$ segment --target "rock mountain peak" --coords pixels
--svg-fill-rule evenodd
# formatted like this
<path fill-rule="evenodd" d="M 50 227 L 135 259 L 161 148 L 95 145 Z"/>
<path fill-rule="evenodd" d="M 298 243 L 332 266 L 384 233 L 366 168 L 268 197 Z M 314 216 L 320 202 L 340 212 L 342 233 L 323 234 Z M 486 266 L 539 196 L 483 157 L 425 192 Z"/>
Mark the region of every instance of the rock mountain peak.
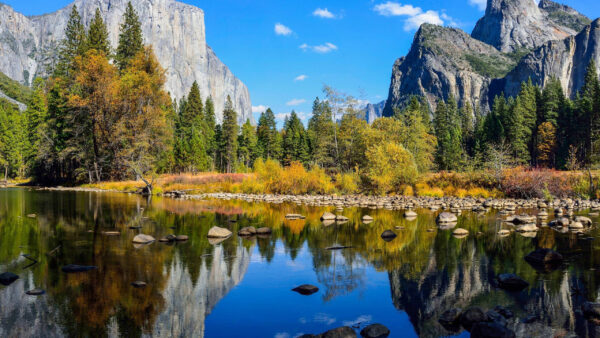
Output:
<path fill-rule="evenodd" d="M 203 99 L 211 95 L 214 101 L 217 120 L 221 120 L 226 99 L 229 94 L 238 113 L 240 123 L 252 117 L 250 96 L 247 88 L 219 59 L 211 48 L 207 45 L 204 21 L 204 13 L 200 8 L 173 0 L 131 0 L 132 4 L 139 15 L 146 44 L 151 44 L 158 59 L 165 70 L 167 77 L 166 88 L 176 100 L 186 95 L 194 81 L 198 82 Z M 88 25 L 98 7 L 107 25 L 112 48 L 117 48 L 119 29 L 128 0 L 77 0 L 64 8 L 54 12 L 42 15 L 27 17 L 15 11 L 9 6 L 0 6 L 0 70 L 11 78 L 25 84 L 31 84 L 34 77 L 39 76 L 46 77 L 56 59 L 59 43 L 63 38 L 67 21 L 73 5 L 77 6 L 84 23 Z"/>

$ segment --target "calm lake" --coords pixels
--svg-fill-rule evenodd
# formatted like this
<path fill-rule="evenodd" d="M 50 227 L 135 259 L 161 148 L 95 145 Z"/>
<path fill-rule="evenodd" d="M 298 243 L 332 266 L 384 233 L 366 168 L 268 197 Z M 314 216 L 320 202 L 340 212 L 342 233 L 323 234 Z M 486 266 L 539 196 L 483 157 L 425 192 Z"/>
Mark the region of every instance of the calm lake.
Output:
<path fill-rule="evenodd" d="M 319 219 L 325 210 L 336 213 L 334 208 L 307 207 L 288 204 L 273 205 L 231 201 L 194 201 L 154 198 L 150 201 L 135 195 L 108 193 L 33 191 L 26 189 L 0 189 L 0 273 L 9 271 L 21 276 L 14 284 L 0 287 L 0 337 L 122 336 L 127 337 L 295 337 L 305 333 L 320 333 L 342 325 L 353 326 L 357 331 L 371 323 L 382 323 L 391 330 L 391 337 L 468 336 L 468 332 L 448 330 L 438 323 L 439 316 L 448 309 L 478 306 L 488 311 L 500 304 L 515 313 L 508 326 L 521 336 L 600 336 L 593 325 L 584 319 L 580 309 L 583 301 L 597 301 L 600 278 L 600 260 L 599 229 L 595 227 L 587 235 L 563 234 L 545 226 L 534 239 L 514 233 L 503 239 L 497 234 L 502 225 L 495 212 L 482 215 L 462 213 L 457 226 L 470 230 L 470 235 L 463 239 L 454 238 L 451 231 L 438 230 L 435 223 L 436 212 L 417 210 L 419 217 L 413 221 L 404 220 L 402 211 L 394 211 L 351 208 L 338 213 L 350 218 L 349 223 L 324 226 Z M 524 260 L 525 255 L 539 247 L 555 249 L 565 256 L 567 263 L 553 272 L 537 271 Z M 496 287 L 495 276 L 502 273 L 516 273 L 531 284 L 521 292 L 508 292 Z M 134 246 L 131 239 L 140 232 L 158 238 L 171 234 L 190 236 L 187 242 Z M 245 226 L 272 227 L 273 235 L 247 239 L 236 236 L 237 230 Z M 231 229 L 233 236 L 219 243 L 207 239 L 208 230 L 214 225 Z M 85 273 L 65 274 L 60 268 L 69 264 L 92 265 L 99 268 Z M 319 286 L 319 291 L 311 296 L 303 296 L 290 290 L 302 284 Z M 389 228 L 399 236 L 388 243 L 379 235 Z M 284 220 L 289 212 L 305 215 L 305 220 Z M 47 292 L 41 296 L 29 296 L 24 293 L 37 287 Z M 353 247 L 345 250 L 331 251 L 324 249 L 337 244 Z M 367 225 L 361 222 L 362 215 L 372 215 L 376 221 Z M 146 281 L 146 288 L 133 288 L 133 281 Z M 119 236 L 109 236 L 102 233 L 119 231 Z M 599 217 L 591 217 L 596 225 Z"/>

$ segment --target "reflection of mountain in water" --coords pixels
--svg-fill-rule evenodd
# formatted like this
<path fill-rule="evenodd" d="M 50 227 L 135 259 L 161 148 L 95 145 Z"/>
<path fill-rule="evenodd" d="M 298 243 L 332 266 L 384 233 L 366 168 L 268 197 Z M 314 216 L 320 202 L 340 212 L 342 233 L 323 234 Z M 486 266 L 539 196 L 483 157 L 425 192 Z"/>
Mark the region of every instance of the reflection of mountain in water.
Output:
<path fill-rule="evenodd" d="M 565 271 L 561 279 L 553 282 L 547 281 L 542 278 L 527 291 L 517 294 L 512 294 L 495 288 L 491 283 L 495 275 L 494 269 L 494 261 L 471 247 L 466 256 L 461 257 L 461 262 L 453 269 L 438 264 L 434 253 L 430 255 L 428 266 L 423 272 L 420 278 L 414 280 L 406 278 L 402 270 L 391 271 L 389 274 L 392 298 L 395 307 L 407 313 L 417 333 L 423 337 L 437 337 L 451 334 L 438 321 L 439 316 L 448 309 L 459 308 L 465 309 L 472 306 L 478 306 L 486 310 L 491 310 L 497 305 L 507 306 L 521 319 L 531 316 L 539 318 L 533 323 L 525 324 L 516 318 L 508 324 L 519 336 L 549 336 L 577 334 L 590 335 L 583 319 L 574 311 L 579 308 L 583 299 L 573 294 L 571 289 L 577 280 Z"/>
<path fill-rule="evenodd" d="M 0 337 L 62 337 L 64 336 L 57 320 L 58 316 L 56 312 L 48 303 L 48 299 L 46 296 L 40 297 L 27 296 L 25 292 L 36 287 L 34 283 L 32 273 L 28 272 L 26 273 L 21 273 L 20 278 L 8 287 L 0 287 Z M 5 271 L 1 265 L 0 271 Z"/>
<path fill-rule="evenodd" d="M 165 272 L 169 277 L 163 296 L 165 300 L 165 309 L 158 317 L 154 326 L 153 337 L 203 337 L 205 328 L 205 318 L 217 304 L 233 288 L 241 282 L 250 263 L 250 254 L 246 248 L 238 246 L 234 257 L 226 257 L 222 246 L 217 246 L 214 250 L 210 267 L 204 261 L 201 266 L 198 280 L 193 284 L 188 270 L 184 268 L 179 256 L 175 256 L 174 260 Z"/>

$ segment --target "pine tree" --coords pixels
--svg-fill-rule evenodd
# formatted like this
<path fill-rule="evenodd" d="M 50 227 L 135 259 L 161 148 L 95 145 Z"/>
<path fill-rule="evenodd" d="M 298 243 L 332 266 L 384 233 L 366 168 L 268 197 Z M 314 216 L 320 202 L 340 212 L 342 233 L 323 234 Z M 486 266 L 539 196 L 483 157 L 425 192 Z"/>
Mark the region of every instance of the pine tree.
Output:
<path fill-rule="evenodd" d="M 255 129 L 248 118 L 243 125 L 238 140 L 239 147 L 238 152 L 238 156 L 239 160 L 246 168 L 250 168 L 253 164 L 254 160 L 258 158 L 257 153 L 258 142 Z"/>
<path fill-rule="evenodd" d="M 216 123 L 214 103 L 210 95 L 206 100 L 204 108 L 204 113 L 206 132 L 206 149 L 207 153 L 210 158 L 211 162 L 211 168 L 214 169 L 215 168 L 216 154 L 216 137 L 215 133 Z"/>
<path fill-rule="evenodd" d="M 139 18 L 130 1 L 128 2 L 125 14 L 124 15 L 123 22 L 120 28 L 119 42 L 117 47 L 115 59 L 119 69 L 122 71 L 128 66 L 130 60 L 138 53 L 144 49 L 141 25 Z"/>
<path fill-rule="evenodd" d="M 331 108 L 327 101 L 322 101 L 317 97 L 313 103 L 312 116 L 309 120 L 308 127 L 308 135 L 310 143 L 311 153 L 311 158 L 313 163 L 325 168 L 331 168 L 336 166 L 335 160 L 336 156 L 335 151 L 335 144 L 332 129 L 337 127 L 333 120 L 333 116 Z"/>
<path fill-rule="evenodd" d="M 524 109 L 521 102 L 521 98 L 518 96 L 516 100 L 511 100 L 506 111 L 506 124 L 504 128 L 505 132 L 506 142 L 510 147 L 512 151 L 512 155 L 517 163 L 524 164 L 529 163 L 530 159 L 530 153 L 528 147 L 528 129 L 524 122 Z"/>
<path fill-rule="evenodd" d="M 436 154 L 436 162 L 440 170 L 455 170 L 460 167 L 463 154 L 462 149 L 462 135 L 460 125 L 460 119 L 456 102 L 453 97 L 450 97 L 447 104 L 442 101 L 439 102 L 434 117 L 434 128 L 438 143 L 438 148 Z"/>
<path fill-rule="evenodd" d="M 42 134 L 47 113 L 47 106 L 45 92 L 45 85 L 43 80 L 39 78 L 34 79 L 33 93 L 31 99 L 26 111 L 28 139 L 30 147 L 27 156 L 27 162 L 29 167 L 33 166 L 39 149 L 43 141 Z"/>
<path fill-rule="evenodd" d="M 276 127 L 276 123 L 274 113 L 269 107 L 265 112 L 261 114 L 258 124 L 257 129 L 258 144 L 261 156 L 265 159 L 279 159 L 281 156 L 281 146 L 280 137 Z"/>
<path fill-rule="evenodd" d="M 225 170 L 228 173 L 233 173 L 236 163 L 238 145 L 237 141 L 238 137 L 237 112 L 235 111 L 230 97 L 228 95 L 223 114 L 223 124 L 222 128 L 223 136 L 223 143 Z"/>
<path fill-rule="evenodd" d="M 284 124 L 283 139 L 283 152 L 282 159 L 284 164 L 288 165 L 293 161 L 299 161 L 304 164 L 308 164 L 309 156 L 309 147 L 304 126 L 294 110 L 286 120 Z"/>
<path fill-rule="evenodd" d="M 181 167 L 185 171 L 195 172 L 209 169 L 211 160 L 208 156 L 207 151 L 206 131 L 207 129 L 204 113 L 203 103 L 197 82 L 194 82 L 186 99 L 181 105 L 181 111 L 177 131 L 178 145 L 177 147 L 178 161 Z"/>
<path fill-rule="evenodd" d="M 75 57 L 77 56 L 81 56 L 85 53 L 86 39 L 86 32 L 76 5 L 73 5 L 65 30 L 65 38 L 62 42 L 60 47 L 58 63 L 55 70 L 56 70 L 57 75 L 65 76 L 69 76 L 72 70 Z"/>
<path fill-rule="evenodd" d="M 91 22 L 87 35 L 86 44 L 86 49 L 94 49 L 105 54 L 107 56 L 109 56 L 111 52 L 110 42 L 109 41 L 107 28 L 102 18 L 101 14 L 100 9 L 96 9 L 95 15 Z"/>
<path fill-rule="evenodd" d="M 593 58 L 588 66 L 583 86 L 580 91 L 577 101 L 576 126 L 574 131 L 576 131 L 580 141 L 578 146 L 583 149 L 585 164 L 590 165 L 597 164 L 600 160 L 600 104 L 598 104 L 600 93 L 600 83 L 598 76 L 596 65 Z"/>

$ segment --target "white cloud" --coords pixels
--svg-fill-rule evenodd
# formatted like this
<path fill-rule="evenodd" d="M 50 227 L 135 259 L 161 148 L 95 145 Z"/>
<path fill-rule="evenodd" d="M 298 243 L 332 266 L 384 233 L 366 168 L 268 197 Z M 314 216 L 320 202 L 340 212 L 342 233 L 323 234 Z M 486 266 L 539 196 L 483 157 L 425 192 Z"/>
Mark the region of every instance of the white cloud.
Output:
<path fill-rule="evenodd" d="M 304 99 L 293 99 L 286 103 L 287 106 L 296 106 L 306 102 L 306 100 Z"/>
<path fill-rule="evenodd" d="M 350 321 L 343 321 L 343 325 L 346 326 L 352 326 L 364 323 L 369 322 L 372 320 L 372 316 L 370 315 L 362 315 L 360 316 L 354 320 Z"/>
<path fill-rule="evenodd" d="M 394 16 L 400 16 L 407 17 L 404 24 L 404 30 L 409 31 L 418 29 L 422 24 L 427 23 L 438 25 L 442 25 L 446 22 L 453 26 L 457 25 L 452 18 L 444 13 L 441 14 L 437 11 L 432 10 L 424 11 L 419 7 L 415 7 L 411 5 L 403 5 L 396 2 L 389 1 L 375 6 L 374 11 L 383 16 L 391 17 Z"/>
<path fill-rule="evenodd" d="M 268 108 L 269 107 L 262 105 L 258 105 L 260 106 L 252 106 L 252 113 L 261 113 L 265 112 Z"/>
<path fill-rule="evenodd" d="M 301 49 L 305 51 L 310 50 L 316 52 L 316 53 L 325 54 L 333 51 L 338 50 L 338 47 L 332 43 L 328 42 L 323 44 L 319 45 L 312 46 L 305 43 L 298 47 Z"/>
<path fill-rule="evenodd" d="M 487 0 L 469 0 L 469 4 L 470 4 L 477 7 L 479 10 L 484 11 L 486 8 L 487 4 Z"/>
<path fill-rule="evenodd" d="M 278 35 L 284 36 L 288 36 L 292 34 L 293 32 L 290 28 L 280 23 L 276 23 L 274 29 L 275 33 Z"/>
<path fill-rule="evenodd" d="M 402 5 L 399 3 L 389 1 L 375 6 L 374 10 L 381 15 L 386 16 L 414 16 L 422 13 L 422 9 L 418 7 L 414 7 L 411 5 Z"/>
<path fill-rule="evenodd" d="M 295 82 L 299 81 L 303 81 L 307 79 L 308 77 L 309 76 L 303 74 L 298 76 L 294 79 Z"/>
<path fill-rule="evenodd" d="M 275 114 L 275 116 L 276 120 L 282 122 L 282 124 L 284 120 L 291 115 L 291 112 L 287 113 L 281 113 Z M 304 122 L 309 120 L 308 119 L 310 118 L 310 114 L 309 114 L 305 112 L 296 112 L 296 114 L 300 120 Z"/>
<path fill-rule="evenodd" d="M 317 17 L 329 19 L 335 19 L 337 16 L 331 12 L 326 8 L 322 9 L 321 8 L 317 8 L 312 14 Z"/>

